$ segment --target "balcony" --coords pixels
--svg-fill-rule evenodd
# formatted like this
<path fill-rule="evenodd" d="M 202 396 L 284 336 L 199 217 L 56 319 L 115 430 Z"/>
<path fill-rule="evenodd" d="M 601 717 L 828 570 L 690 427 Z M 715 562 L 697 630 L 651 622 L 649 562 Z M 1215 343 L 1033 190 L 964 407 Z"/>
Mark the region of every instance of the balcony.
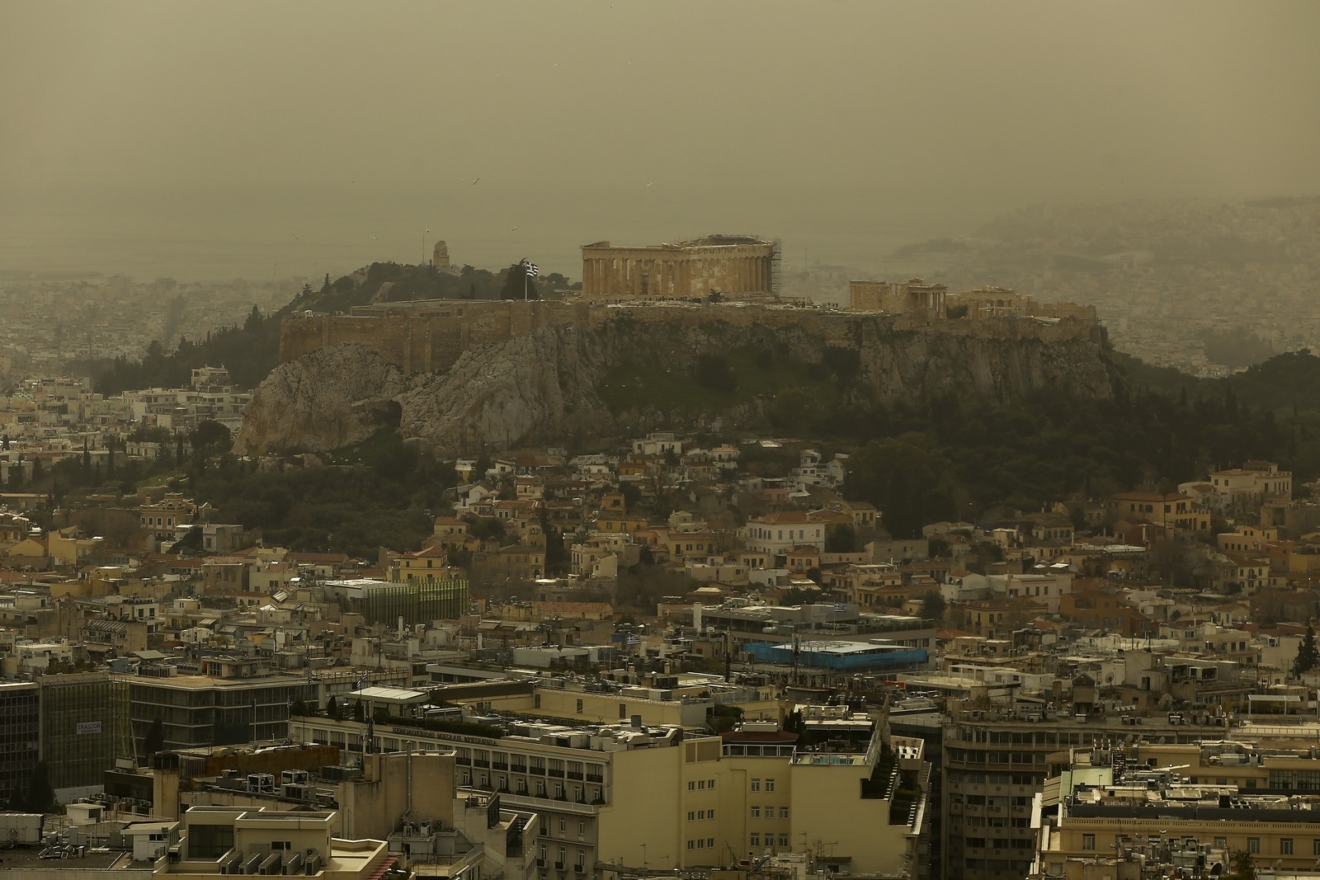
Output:
<path fill-rule="evenodd" d="M 596 783 L 603 783 L 604 779 L 602 774 L 598 774 L 588 773 L 586 776 L 586 781 Z"/>
<path fill-rule="evenodd" d="M 491 763 L 491 767 L 496 770 L 503 771 L 509 771 L 509 765 L 505 762 L 500 762 L 496 761 Z"/>
<path fill-rule="evenodd" d="M 551 777 L 563 779 L 565 775 L 564 771 L 551 769 L 546 774 Z"/>
<path fill-rule="evenodd" d="M 545 768 L 541 767 L 530 767 L 527 772 L 532 775 L 545 776 L 546 772 Z"/>
<path fill-rule="evenodd" d="M 471 766 L 472 762 L 470 758 L 457 756 L 455 758 L 455 764 L 461 766 Z"/>
<path fill-rule="evenodd" d="M 561 861 L 556 861 L 554 864 L 555 869 L 561 871 L 565 870 L 565 863 Z"/>
<path fill-rule="evenodd" d="M 541 868 L 545 867 L 546 861 L 542 858 L 536 858 L 536 866 Z"/>
<path fill-rule="evenodd" d="M 580 781 L 584 779 L 584 774 L 577 772 L 570 771 L 566 774 L 568 779 L 576 780 Z"/>
<path fill-rule="evenodd" d="M 511 767 L 511 772 L 520 773 L 527 773 L 527 766 L 524 764 L 513 764 Z"/>
<path fill-rule="evenodd" d="M 580 874 L 585 873 L 585 864 L 579 863 L 574 865 L 574 872 Z"/>
<path fill-rule="evenodd" d="M 485 760 L 473 760 L 473 766 L 480 768 L 490 769 L 490 762 Z"/>

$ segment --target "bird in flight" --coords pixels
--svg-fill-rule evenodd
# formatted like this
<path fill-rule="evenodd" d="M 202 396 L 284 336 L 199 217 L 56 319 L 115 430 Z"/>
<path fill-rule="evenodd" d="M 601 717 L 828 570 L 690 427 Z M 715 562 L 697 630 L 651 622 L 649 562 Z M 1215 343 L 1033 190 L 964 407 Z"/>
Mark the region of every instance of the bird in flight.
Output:
<path fill-rule="evenodd" d="M 474 187 L 478 181 L 479 183 L 480 178 L 479 177 L 475 179 L 474 180 L 472 184 Z"/>

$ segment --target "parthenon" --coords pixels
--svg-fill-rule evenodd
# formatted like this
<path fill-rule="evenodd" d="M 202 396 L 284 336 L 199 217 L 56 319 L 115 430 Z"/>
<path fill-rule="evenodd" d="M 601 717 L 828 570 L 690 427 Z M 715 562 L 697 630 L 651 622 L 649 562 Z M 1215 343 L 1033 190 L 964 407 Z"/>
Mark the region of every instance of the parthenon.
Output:
<path fill-rule="evenodd" d="M 582 246 L 583 258 L 583 299 L 601 302 L 647 299 L 707 297 L 713 292 L 733 298 L 772 294 L 773 290 L 772 268 L 775 244 L 751 236 L 713 235 L 696 239 L 643 247 L 613 247 L 607 240 Z"/>

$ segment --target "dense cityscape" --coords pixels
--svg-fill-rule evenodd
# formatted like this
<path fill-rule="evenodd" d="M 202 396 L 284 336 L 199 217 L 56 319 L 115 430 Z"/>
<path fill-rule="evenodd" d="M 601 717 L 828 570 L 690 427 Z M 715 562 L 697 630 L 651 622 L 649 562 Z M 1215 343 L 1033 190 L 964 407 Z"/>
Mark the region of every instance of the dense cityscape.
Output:
<path fill-rule="evenodd" d="M 426 3 L 0 0 L 0 214 L 0 874 L 20 880 L 206 880 L 240 874 L 350 880 L 1320 880 L 1320 164 L 1320 8 L 1306 0 L 931 4 L 859 1 Z"/>

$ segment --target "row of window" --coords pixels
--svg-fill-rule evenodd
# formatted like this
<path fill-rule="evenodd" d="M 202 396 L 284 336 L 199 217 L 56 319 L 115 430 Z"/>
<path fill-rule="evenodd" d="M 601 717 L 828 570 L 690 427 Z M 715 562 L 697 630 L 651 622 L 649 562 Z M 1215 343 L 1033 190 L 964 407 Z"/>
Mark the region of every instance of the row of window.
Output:
<path fill-rule="evenodd" d="M 691 850 L 698 849 L 713 848 L 715 845 L 715 838 L 696 839 L 689 839 L 687 842 L 687 849 Z"/>
<path fill-rule="evenodd" d="M 1294 838 L 1278 838 L 1278 851 L 1269 855 L 1294 855 Z M 1260 837 L 1246 837 L 1246 851 L 1250 854 L 1258 854 L 1262 853 Z M 1096 836 L 1092 834 L 1082 834 L 1082 850 L 1092 851 L 1096 850 Z M 1214 847 L 1221 849 L 1228 849 L 1228 837 L 1214 837 Z M 1312 856 L 1320 856 L 1320 838 L 1312 838 Z"/>
<path fill-rule="evenodd" d="M 992 849 L 1015 848 L 1029 849 L 1035 847 L 1035 841 L 1030 839 L 1014 839 L 992 838 L 988 840 Z M 986 848 L 988 839 L 968 837 L 965 841 L 965 845 L 970 848 Z"/>
<path fill-rule="evenodd" d="M 766 792 L 775 792 L 775 778 L 768 778 L 764 779 L 764 789 L 762 789 L 762 780 L 758 778 L 752 778 L 750 781 L 750 791 L 757 792 L 764 790 Z"/>
<path fill-rule="evenodd" d="M 960 793 L 951 793 L 949 797 L 950 804 L 956 805 L 965 803 L 969 806 L 987 806 L 991 808 L 1001 808 L 1007 803 L 1016 808 L 1028 808 L 1031 804 L 1031 798 L 1024 796 L 1014 796 L 1010 798 L 989 796 L 974 794 L 964 795 Z"/>
<path fill-rule="evenodd" d="M 577 849 L 575 867 L 580 871 L 585 867 L 585 852 L 581 849 Z M 559 865 L 566 865 L 567 859 L 567 850 L 561 846 L 558 850 L 558 860 Z M 542 864 L 546 862 L 548 854 L 547 851 L 547 846 L 543 844 L 539 850 L 539 859 Z"/>
<path fill-rule="evenodd" d="M 688 811 L 688 821 L 700 821 L 711 820 L 715 818 L 715 809 L 706 810 Z"/>
<path fill-rule="evenodd" d="M 975 771 L 947 770 L 945 774 L 945 781 L 952 783 L 967 783 L 991 785 L 1007 785 L 1038 786 L 1043 782 L 1042 777 L 1031 774 L 1013 774 L 998 772 L 987 773 Z"/>
<path fill-rule="evenodd" d="M 963 818 L 963 825 L 968 828 L 979 827 L 1004 828 L 1004 827 L 1023 828 L 1029 827 L 1029 817 L 1015 817 L 1010 820 L 1006 820 L 1002 817 L 967 816 Z"/>
<path fill-rule="evenodd" d="M 775 817 L 776 807 L 768 805 L 764 807 L 764 817 L 768 819 Z M 750 814 L 752 818 L 761 818 L 762 814 L 762 808 L 758 806 L 750 806 Z M 789 808 L 785 806 L 778 808 L 779 812 L 779 818 L 784 819 L 789 819 Z"/>
<path fill-rule="evenodd" d="M 707 780 L 689 780 L 687 784 L 688 791 L 709 790 L 714 790 L 716 786 L 715 778 Z"/>
<path fill-rule="evenodd" d="M 749 834 L 749 846 L 754 847 L 761 846 L 762 836 L 756 833 Z M 789 847 L 789 835 L 785 833 L 778 834 L 778 846 L 785 849 Z M 767 832 L 764 836 L 764 846 L 776 846 L 776 835 Z"/>

